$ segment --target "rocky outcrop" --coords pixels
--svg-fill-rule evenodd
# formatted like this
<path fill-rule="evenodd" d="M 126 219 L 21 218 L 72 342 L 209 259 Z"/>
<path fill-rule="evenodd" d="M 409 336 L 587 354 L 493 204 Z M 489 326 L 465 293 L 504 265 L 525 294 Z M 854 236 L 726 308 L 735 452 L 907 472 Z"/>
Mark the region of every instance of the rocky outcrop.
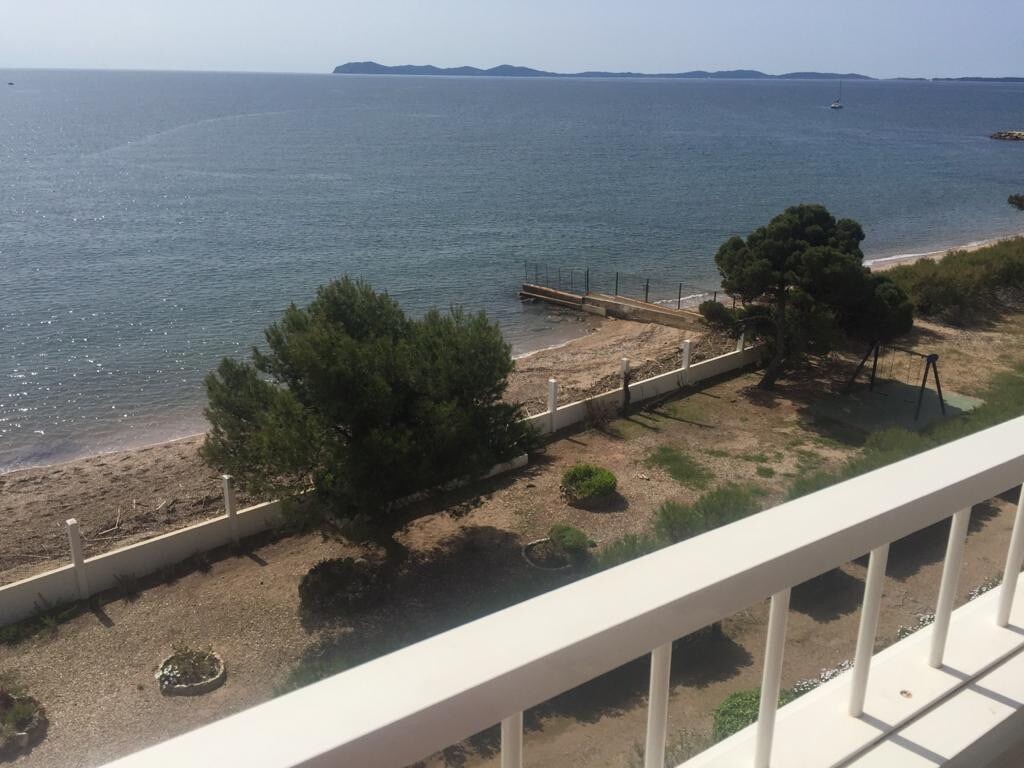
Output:
<path fill-rule="evenodd" d="M 991 134 L 991 138 L 999 140 L 1014 141 L 1024 141 L 1024 131 L 999 131 Z"/>

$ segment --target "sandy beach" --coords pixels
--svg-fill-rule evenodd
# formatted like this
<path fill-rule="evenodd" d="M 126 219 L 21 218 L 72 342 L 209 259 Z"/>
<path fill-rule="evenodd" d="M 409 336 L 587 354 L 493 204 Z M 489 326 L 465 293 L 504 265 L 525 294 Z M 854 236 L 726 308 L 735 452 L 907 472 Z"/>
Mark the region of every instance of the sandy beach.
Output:
<path fill-rule="evenodd" d="M 0 476 L 0 584 L 9 583 L 66 562 L 67 545 L 63 522 L 72 516 L 79 521 L 88 557 L 224 513 L 219 475 L 203 463 L 197 452 L 203 438 L 199 435 L 147 447 L 89 457 L 55 465 L 18 470 Z M 617 384 L 621 357 L 629 357 L 637 379 L 678 366 L 680 342 L 693 334 L 657 325 L 607 319 L 581 338 L 519 358 L 507 391 L 508 400 L 523 402 L 528 414 L 546 409 L 547 380 L 553 377 L 560 381 L 562 403 L 610 389 Z M 727 351 L 732 341 L 709 334 L 694 340 L 694 362 Z M 241 506 L 259 501 L 240 493 Z"/>

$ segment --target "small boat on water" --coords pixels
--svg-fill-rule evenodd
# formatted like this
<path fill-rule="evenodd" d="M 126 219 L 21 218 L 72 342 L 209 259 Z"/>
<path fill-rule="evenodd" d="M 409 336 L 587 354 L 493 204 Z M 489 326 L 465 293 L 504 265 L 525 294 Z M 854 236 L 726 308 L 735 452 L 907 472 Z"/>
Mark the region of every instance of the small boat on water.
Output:
<path fill-rule="evenodd" d="M 831 103 L 830 108 L 834 110 L 843 109 L 843 106 L 841 101 L 842 95 L 842 82 L 840 79 L 839 86 L 839 96 Z"/>

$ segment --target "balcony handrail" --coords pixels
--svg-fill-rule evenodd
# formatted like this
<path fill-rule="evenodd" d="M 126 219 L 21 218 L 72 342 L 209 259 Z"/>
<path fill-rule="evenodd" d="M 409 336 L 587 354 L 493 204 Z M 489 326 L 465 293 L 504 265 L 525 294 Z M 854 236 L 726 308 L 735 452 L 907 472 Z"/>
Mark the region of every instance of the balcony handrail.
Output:
<path fill-rule="evenodd" d="M 1021 484 L 1024 474 L 1024 417 L 1018 418 L 774 508 L 579 581 L 472 622 L 114 762 L 118 768 L 164 765 L 331 766 L 402 767 L 755 603 Z"/>

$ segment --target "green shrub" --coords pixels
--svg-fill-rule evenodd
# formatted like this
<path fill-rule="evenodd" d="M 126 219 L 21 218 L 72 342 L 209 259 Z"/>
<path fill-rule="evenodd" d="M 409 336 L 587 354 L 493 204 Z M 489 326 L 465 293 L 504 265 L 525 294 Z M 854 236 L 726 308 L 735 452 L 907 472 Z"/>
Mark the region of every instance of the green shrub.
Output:
<path fill-rule="evenodd" d="M 958 251 L 950 253 L 940 261 L 923 259 L 911 264 L 898 266 L 887 272 L 890 279 L 908 295 L 916 311 L 922 315 L 938 317 L 954 323 L 966 324 L 995 313 L 1000 307 L 1000 295 L 1006 292 L 1018 293 L 1024 289 L 1024 238 L 1014 238 L 971 252 Z"/>
<path fill-rule="evenodd" d="M 693 505 L 696 512 L 703 520 L 708 531 L 749 516 L 761 510 L 759 498 L 764 493 L 762 489 L 754 485 L 742 485 L 729 483 L 706 493 L 699 497 Z"/>
<path fill-rule="evenodd" d="M 16 733 L 25 730 L 33 720 L 39 708 L 38 703 L 28 697 L 26 692 L 17 680 L 14 674 L 9 672 L 0 672 L 0 756 L 4 754 L 5 741 Z"/>
<path fill-rule="evenodd" d="M 715 300 L 708 300 L 703 302 L 699 305 L 698 310 L 701 315 L 710 325 L 718 327 L 730 327 L 735 324 L 736 320 L 734 313 L 723 304 Z"/>
<path fill-rule="evenodd" d="M 583 463 L 578 463 L 565 472 L 562 479 L 562 489 L 568 502 L 577 506 L 585 506 L 608 501 L 614 496 L 617 485 L 616 477 L 611 471 L 599 466 Z"/>
<path fill-rule="evenodd" d="M 705 467 L 692 458 L 678 450 L 667 446 L 661 446 L 650 453 L 645 461 L 645 465 L 649 467 L 658 467 L 662 469 L 678 482 L 685 486 L 696 489 L 704 489 L 712 476 Z"/>
<path fill-rule="evenodd" d="M 759 708 L 760 688 L 732 693 L 714 711 L 714 716 L 712 737 L 714 742 L 718 742 L 743 729 L 757 720 Z M 795 696 L 790 690 L 784 690 L 780 692 L 779 705 L 781 706 L 793 700 Z"/>
<path fill-rule="evenodd" d="M 548 537 L 556 547 L 571 557 L 579 557 L 588 553 L 591 543 L 590 539 L 581 529 L 565 524 L 555 524 L 549 530 Z"/>
<path fill-rule="evenodd" d="M 347 557 L 323 560 L 314 565 L 301 580 L 298 588 L 300 603 L 300 610 L 304 612 L 319 613 L 353 609 L 363 606 L 379 595 L 381 587 L 376 569 L 364 560 Z"/>
<path fill-rule="evenodd" d="M 757 466 L 755 471 L 758 476 L 766 478 L 770 478 L 775 476 L 775 471 L 772 467 L 764 465 Z"/>
<path fill-rule="evenodd" d="M 655 532 L 659 538 L 672 543 L 677 543 L 702 533 L 707 529 L 703 517 L 691 506 L 672 501 L 666 501 L 657 509 L 655 519 Z"/>
<path fill-rule="evenodd" d="M 814 470 L 798 475 L 792 482 L 787 492 L 787 500 L 792 500 L 818 491 L 835 484 L 843 479 L 835 472 L 824 470 Z"/>
<path fill-rule="evenodd" d="M 759 497 L 764 494 L 764 490 L 754 485 L 741 485 L 730 483 L 703 494 L 691 506 L 672 501 L 664 502 L 655 513 L 655 531 L 659 538 L 672 543 L 676 543 L 743 518 L 760 511 Z"/>
<path fill-rule="evenodd" d="M 594 564 L 596 570 L 605 570 L 651 553 L 661 548 L 662 544 L 656 537 L 648 534 L 638 534 L 630 533 L 610 542 L 598 551 L 595 557 Z"/>

